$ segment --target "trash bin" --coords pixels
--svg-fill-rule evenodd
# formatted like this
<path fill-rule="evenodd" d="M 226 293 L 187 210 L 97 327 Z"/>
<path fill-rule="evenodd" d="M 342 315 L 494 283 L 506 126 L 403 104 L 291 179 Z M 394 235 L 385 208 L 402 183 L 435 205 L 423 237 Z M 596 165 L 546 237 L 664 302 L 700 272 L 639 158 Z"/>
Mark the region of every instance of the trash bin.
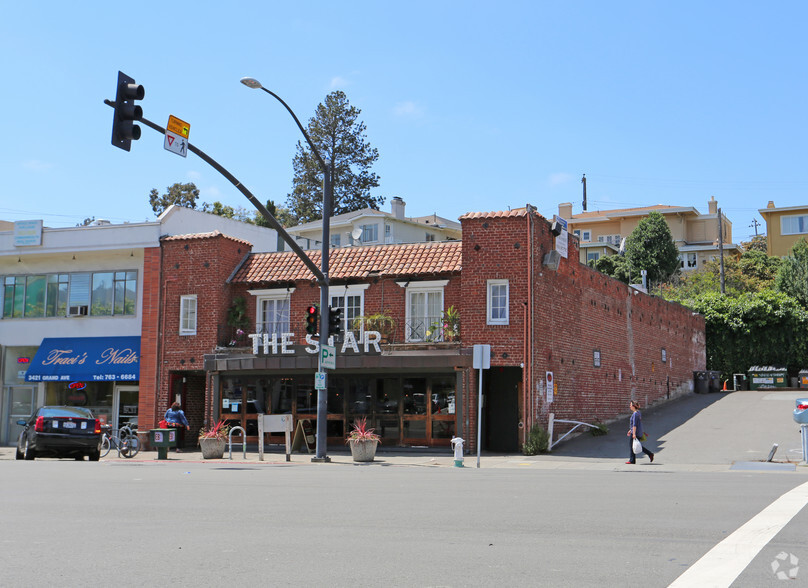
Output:
<path fill-rule="evenodd" d="M 798 376 L 799 382 L 799 388 L 804 389 L 808 389 L 808 369 L 804 369 L 799 372 Z"/>
<path fill-rule="evenodd" d="M 150 446 L 157 449 L 158 453 L 158 460 L 167 460 L 168 449 L 177 445 L 177 431 L 174 427 L 167 429 L 151 429 L 149 432 L 149 436 Z"/>
<path fill-rule="evenodd" d="M 695 393 L 700 394 L 705 394 L 709 392 L 709 383 L 707 373 L 706 371 L 693 371 L 694 383 L 694 389 Z"/>
<path fill-rule="evenodd" d="M 720 391 L 722 387 L 720 378 L 721 372 L 714 370 L 703 370 L 699 371 L 694 371 L 694 389 L 696 393 L 703 394 Z"/>
<path fill-rule="evenodd" d="M 784 388 L 788 387 L 788 376 L 786 366 L 751 366 L 749 372 L 750 390 L 768 389 L 777 388 Z"/>

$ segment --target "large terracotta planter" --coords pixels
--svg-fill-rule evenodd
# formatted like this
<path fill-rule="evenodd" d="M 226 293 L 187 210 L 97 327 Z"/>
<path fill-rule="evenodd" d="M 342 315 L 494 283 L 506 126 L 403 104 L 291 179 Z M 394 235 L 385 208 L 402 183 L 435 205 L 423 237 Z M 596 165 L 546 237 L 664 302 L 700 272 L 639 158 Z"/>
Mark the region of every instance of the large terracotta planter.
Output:
<path fill-rule="evenodd" d="M 378 444 L 378 440 L 349 440 L 352 456 L 354 462 L 373 462 Z"/>
<path fill-rule="evenodd" d="M 226 445 L 226 441 L 224 439 L 212 438 L 199 438 L 199 443 L 202 453 L 203 459 L 222 459 Z"/>

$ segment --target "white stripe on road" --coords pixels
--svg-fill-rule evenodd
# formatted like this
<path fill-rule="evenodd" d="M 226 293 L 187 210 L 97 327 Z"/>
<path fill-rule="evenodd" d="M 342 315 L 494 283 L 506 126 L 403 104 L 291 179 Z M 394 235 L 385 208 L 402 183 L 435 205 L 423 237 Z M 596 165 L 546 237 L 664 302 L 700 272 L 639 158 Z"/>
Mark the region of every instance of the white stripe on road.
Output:
<path fill-rule="evenodd" d="M 669 587 L 729 587 L 761 550 L 808 502 L 808 481 L 781 496 L 761 512 L 714 547 L 673 582 Z"/>

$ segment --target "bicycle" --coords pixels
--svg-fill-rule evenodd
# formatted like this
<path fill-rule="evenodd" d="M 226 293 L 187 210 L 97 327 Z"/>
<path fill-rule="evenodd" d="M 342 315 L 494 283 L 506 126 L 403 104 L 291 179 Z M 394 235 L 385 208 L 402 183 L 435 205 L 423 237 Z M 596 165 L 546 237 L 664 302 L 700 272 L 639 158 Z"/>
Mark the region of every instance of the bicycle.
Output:
<path fill-rule="evenodd" d="M 129 427 L 125 425 L 120 428 L 117 434 L 112 433 L 112 427 L 109 425 L 103 425 L 104 432 L 102 438 L 102 444 L 100 456 L 105 457 L 114 446 L 119 454 L 126 458 L 131 458 L 137 455 L 141 447 L 141 444 L 136 433 Z"/>

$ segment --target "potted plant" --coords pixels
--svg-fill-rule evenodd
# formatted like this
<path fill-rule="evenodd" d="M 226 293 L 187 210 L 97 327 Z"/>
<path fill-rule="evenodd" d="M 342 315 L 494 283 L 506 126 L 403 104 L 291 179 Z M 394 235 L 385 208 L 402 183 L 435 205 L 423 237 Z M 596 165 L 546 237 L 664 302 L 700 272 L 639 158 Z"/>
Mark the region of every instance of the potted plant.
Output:
<path fill-rule="evenodd" d="M 361 316 L 354 319 L 353 326 L 354 330 L 376 331 L 380 333 L 382 339 L 382 343 L 386 343 L 391 339 L 396 327 L 396 321 L 386 310 L 382 312 Z"/>
<path fill-rule="evenodd" d="M 224 452 L 226 446 L 229 427 L 224 420 L 221 420 L 211 427 L 203 427 L 200 431 L 198 440 L 202 453 L 203 459 L 219 459 L 223 458 Z"/>
<path fill-rule="evenodd" d="M 460 332 L 459 330 L 460 324 L 459 310 L 453 305 L 444 312 L 440 320 L 432 324 L 425 334 L 428 341 L 453 341 L 459 338 Z"/>
<path fill-rule="evenodd" d="M 227 312 L 227 323 L 230 328 L 230 339 L 228 345 L 232 347 L 243 344 L 246 340 L 245 331 L 248 327 L 249 323 L 249 319 L 247 315 L 247 309 L 245 297 L 237 296 L 233 300 L 231 305 Z"/>
<path fill-rule="evenodd" d="M 374 429 L 368 428 L 366 416 L 354 421 L 353 427 L 349 434 L 346 442 L 350 445 L 352 456 L 354 462 L 373 462 L 377 447 L 381 440 L 380 436 L 374 432 Z"/>

